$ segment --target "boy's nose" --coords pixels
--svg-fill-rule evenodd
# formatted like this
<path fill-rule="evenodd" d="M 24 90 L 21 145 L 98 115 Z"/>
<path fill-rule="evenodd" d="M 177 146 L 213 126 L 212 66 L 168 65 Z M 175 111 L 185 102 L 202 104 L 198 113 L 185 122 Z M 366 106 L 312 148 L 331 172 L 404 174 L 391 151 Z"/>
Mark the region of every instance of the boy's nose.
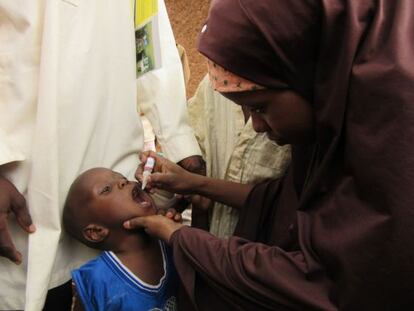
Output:
<path fill-rule="evenodd" d="M 118 183 L 118 187 L 121 189 L 125 187 L 128 183 L 128 181 L 124 179 L 121 179 Z"/>

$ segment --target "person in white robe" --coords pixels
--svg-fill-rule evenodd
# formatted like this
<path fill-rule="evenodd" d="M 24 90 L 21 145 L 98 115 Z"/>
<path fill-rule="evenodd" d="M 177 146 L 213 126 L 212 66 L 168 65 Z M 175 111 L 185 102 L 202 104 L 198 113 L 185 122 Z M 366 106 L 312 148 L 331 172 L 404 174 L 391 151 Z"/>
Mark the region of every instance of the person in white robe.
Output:
<path fill-rule="evenodd" d="M 0 0 L 0 302 L 0 310 L 42 310 L 48 291 L 65 283 L 70 279 L 70 271 L 97 254 L 66 236 L 61 223 L 62 207 L 70 184 L 80 172 L 95 166 L 108 167 L 132 178 L 139 162 L 137 154 L 143 147 L 143 131 L 136 103 L 151 122 L 158 140 L 166 157 L 194 169 L 199 165 L 199 149 L 192 131 L 186 122 L 186 99 L 181 65 L 164 2 L 159 0 L 159 25 L 162 67 L 136 79 L 134 26 L 130 0 Z"/>

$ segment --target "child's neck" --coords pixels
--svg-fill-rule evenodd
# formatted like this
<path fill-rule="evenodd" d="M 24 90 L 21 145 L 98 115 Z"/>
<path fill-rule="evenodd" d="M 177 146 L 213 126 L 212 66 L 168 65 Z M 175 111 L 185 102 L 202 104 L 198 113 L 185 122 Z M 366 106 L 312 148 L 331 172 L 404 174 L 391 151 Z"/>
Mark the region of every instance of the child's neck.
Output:
<path fill-rule="evenodd" d="M 150 237 L 144 233 L 136 233 L 134 234 L 129 234 L 120 240 L 122 241 L 112 250 L 125 266 L 138 277 L 145 282 L 152 285 L 158 284 L 165 271 L 164 272 L 163 258 L 160 247 L 159 241 Z"/>
<path fill-rule="evenodd" d="M 110 244 L 114 244 L 111 248 L 112 252 L 119 256 L 124 254 L 137 253 L 144 252 L 158 244 L 158 240 L 154 239 L 149 236 L 144 232 L 135 232 L 133 233 L 123 234 L 120 236 L 114 236 L 113 242 Z"/>

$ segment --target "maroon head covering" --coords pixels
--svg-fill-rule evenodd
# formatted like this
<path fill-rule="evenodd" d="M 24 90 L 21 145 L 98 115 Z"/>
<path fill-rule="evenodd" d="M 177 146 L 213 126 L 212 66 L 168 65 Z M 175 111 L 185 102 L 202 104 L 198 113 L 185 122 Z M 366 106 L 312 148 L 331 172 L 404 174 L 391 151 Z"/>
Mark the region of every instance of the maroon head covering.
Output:
<path fill-rule="evenodd" d="M 226 266 L 236 284 L 233 288 L 220 282 L 220 277 L 208 269 L 209 263 L 199 258 L 198 266 L 210 281 L 210 288 L 219 287 L 228 295 L 243 291 L 248 298 L 250 292 L 266 293 L 281 305 L 296 309 L 332 309 L 332 304 L 341 310 L 406 310 L 414 307 L 414 38 L 414 0 L 217 0 L 213 3 L 207 23 L 200 37 L 199 50 L 207 57 L 224 68 L 244 78 L 269 88 L 279 88 L 286 85 L 308 99 L 312 106 L 316 125 L 316 137 L 309 166 L 288 175 L 304 180 L 299 189 L 289 190 L 294 185 L 290 177 L 285 179 L 280 191 L 272 190 L 268 182 L 253 188 L 237 229 L 240 235 L 272 245 L 296 245 L 278 241 L 275 228 L 290 228 L 287 218 L 274 211 L 297 207 L 296 220 L 293 225 L 298 246 L 288 246 L 269 257 L 260 256 L 261 268 L 246 256 L 234 266 Z M 303 161 L 294 149 L 293 167 L 298 167 Z M 227 246 L 216 246 L 215 255 L 220 258 L 218 249 L 234 247 L 234 243 L 229 239 Z M 185 246 L 185 231 L 173 238 Z M 265 291 L 269 286 L 273 287 L 273 295 Z M 259 281 L 268 286 L 256 286 Z"/>
<path fill-rule="evenodd" d="M 319 20 L 318 1 L 227 1 L 219 1 L 215 0 L 211 8 L 209 18 L 201 33 L 199 45 L 199 51 L 213 61 L 228 70 L 240 76 L 269 88 L 283 88 L 289 86 L 308 98 L 312 97 L 314 68 L 317 55 L 318 42 L 315 38 L 315 33 L 319 32 L 320 27 Z M 286 10 L 290 11 L 286 15 Z"/>

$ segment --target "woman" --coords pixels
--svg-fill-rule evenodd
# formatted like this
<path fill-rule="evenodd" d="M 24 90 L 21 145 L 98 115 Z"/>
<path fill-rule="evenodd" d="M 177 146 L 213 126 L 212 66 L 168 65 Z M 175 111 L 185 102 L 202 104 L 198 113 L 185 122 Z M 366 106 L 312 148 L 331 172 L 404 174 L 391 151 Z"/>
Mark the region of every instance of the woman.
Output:
<path fill-rule="evenodd" d="M 412 138 L 414 134 L 414 57 L 414 2 L 410 0 L 324 1 L 221 0 L 213 2 L 208 21 L 200 38 L 199 49 L 211 61 L 210 74 L 216 73 L 218 83 L 223 76 L 222 68 L 252 84 L 252 91 L 222 93 L 232 100 L 250 109 L 255 130 L 267 132 L 269 137 L 280 143 L 292 143 L 292 165 L 282 183 L 265 182 L 256 186 L 240 186 L 240 195 L 231 197 L 232 190 L 237 190 L 235 185 L 228 186 L 226 194 L 222 183 L 182 172 L 162 159 L 157 159 L 160 172 L 151 177 L 152 185 L 179 192 L 197 192 L 242 207 L 240 221 L 234 237 L 222 241 L 200 230 L 185 228 L 159 217 L 127 221 L 126 227 L 144 227 L 148 232 L 169 241 L 174 251 L 175 263 L 189 295 L 200 310 L 404 310 L 414 307 L 414 249 L 412 241 L 414 234 L 414 179 Z M 222 79 L 222 85 L 228 85 L 230 80 Z"/>

